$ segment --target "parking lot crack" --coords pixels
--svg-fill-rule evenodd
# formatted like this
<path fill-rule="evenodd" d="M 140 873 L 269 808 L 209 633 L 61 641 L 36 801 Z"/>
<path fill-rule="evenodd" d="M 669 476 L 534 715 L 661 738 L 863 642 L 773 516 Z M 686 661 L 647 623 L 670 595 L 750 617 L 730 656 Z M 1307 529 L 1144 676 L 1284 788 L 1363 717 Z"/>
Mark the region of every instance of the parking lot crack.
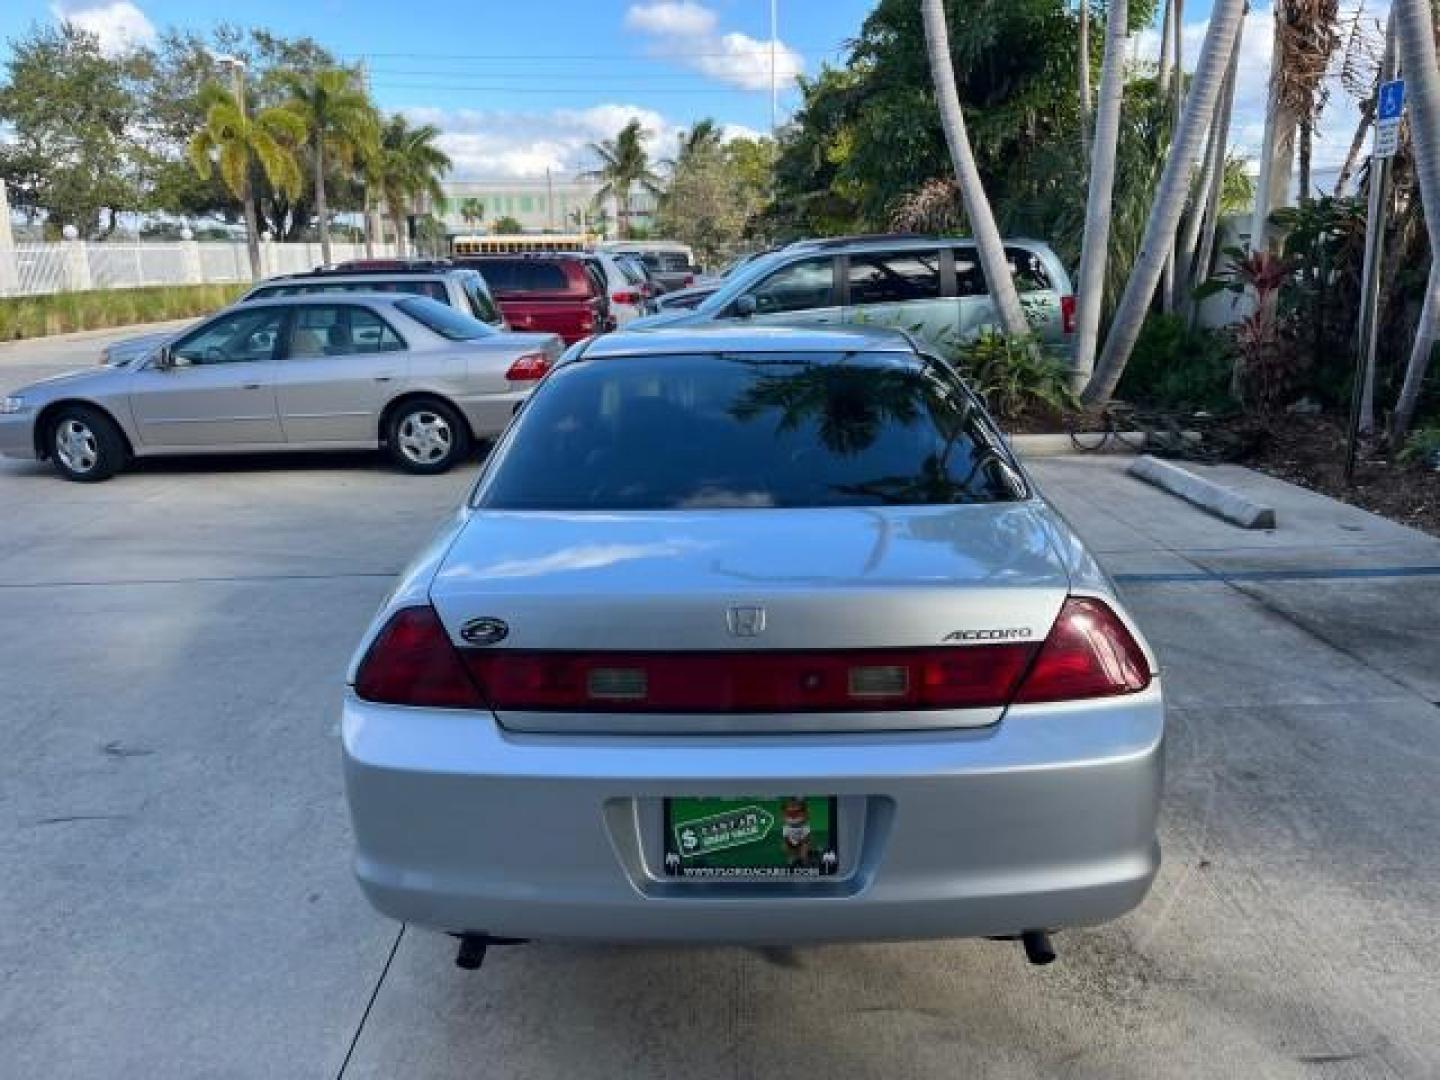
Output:
<path fill-rule="evenodd" d="M 349 1065 L 372 1010 L 397 953 L 408 924 L 401 923 L 381 971 L 370 994 L 359 1021 L 349 1043 L 346 1053 L 336 1076 L 336 1080 L 342 1080 Z"/>

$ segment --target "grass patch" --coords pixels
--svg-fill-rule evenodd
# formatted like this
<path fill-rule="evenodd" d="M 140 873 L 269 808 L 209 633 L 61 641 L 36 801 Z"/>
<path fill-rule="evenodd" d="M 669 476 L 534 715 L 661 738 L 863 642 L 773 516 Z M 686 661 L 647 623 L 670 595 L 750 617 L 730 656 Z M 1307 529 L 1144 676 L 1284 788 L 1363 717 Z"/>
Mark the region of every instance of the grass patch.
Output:
<path fill-rule="evenodd" d="M 249 284 L 180 285 L 58 293 L 40 296 L 0 298 L 0 341 L 33 338 L 62 333 L 184 318 L 208 314 L 232 302 Z"/>

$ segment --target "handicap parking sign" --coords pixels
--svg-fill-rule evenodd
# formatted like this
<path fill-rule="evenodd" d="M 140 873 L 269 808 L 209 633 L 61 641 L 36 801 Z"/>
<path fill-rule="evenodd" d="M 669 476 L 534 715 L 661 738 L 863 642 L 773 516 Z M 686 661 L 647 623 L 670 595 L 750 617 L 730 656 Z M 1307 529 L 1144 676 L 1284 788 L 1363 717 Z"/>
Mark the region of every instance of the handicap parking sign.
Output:
<path fill-rule="evenodd" d="M 1381 122 L 1399 120 L 1403 112 L 1405 83 L 1402 78 L 1380 84 L 1378 95 L 1377 120 Z"/>

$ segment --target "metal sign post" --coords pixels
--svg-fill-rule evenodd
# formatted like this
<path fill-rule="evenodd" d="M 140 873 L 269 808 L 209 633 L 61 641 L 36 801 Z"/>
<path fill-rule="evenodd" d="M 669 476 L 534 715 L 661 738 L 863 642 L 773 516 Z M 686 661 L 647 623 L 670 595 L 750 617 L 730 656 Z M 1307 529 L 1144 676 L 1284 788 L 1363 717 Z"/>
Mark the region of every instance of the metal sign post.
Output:
<path fill-rule="evenodd" d="M 1363 401 L 1367 393 L 1375 363 L 1378 334 L 1379 278 L 1383 253 L 1391 159 L 1398 149 L 1400 127 L 1403 117 L 1405 93 L 1404 79 L 1395 79 L 1397 60 L 1394 47 L 1387 49 L 1383 80 L 1377 89 L 1375 131 L 1370 166 L 1367 230 L 1360 315 L 1357 339 L 1357 354 L 1347 438 L 1344 478 L 1347 485 L 1353 482 Z"/>

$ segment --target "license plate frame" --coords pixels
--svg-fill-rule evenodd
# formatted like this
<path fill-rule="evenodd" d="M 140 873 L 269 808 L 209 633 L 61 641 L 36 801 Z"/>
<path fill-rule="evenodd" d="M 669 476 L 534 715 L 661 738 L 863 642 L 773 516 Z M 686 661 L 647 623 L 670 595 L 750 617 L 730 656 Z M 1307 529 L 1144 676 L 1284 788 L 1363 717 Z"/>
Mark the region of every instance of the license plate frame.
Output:
<path fill-rule="evenodd" d="M 664 857 L 661 864 L 666 877 L 685 880 L 816 881 L 831 879 L 842 873 L 839 839 L 839 797 L 834 795 L 798 795 L 794 796 L 668 797 L 663 800 Z"/>

